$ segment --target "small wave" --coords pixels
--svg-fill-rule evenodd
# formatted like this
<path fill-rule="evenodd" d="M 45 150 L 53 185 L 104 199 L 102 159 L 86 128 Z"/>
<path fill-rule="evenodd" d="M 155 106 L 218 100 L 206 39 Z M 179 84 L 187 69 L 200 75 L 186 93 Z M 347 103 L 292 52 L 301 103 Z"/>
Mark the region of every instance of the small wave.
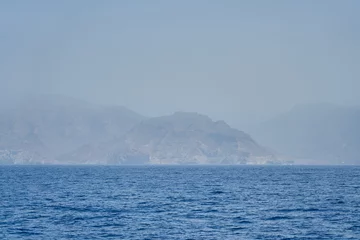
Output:
<path fill-rule="evenodd" d="M 211 191 L 210 194 L 216 195 L 220 194 L 224 194 L 226 192 L 219 190 L 213 190 L 215 191 Z"/>
<path fill-rule="evenodd" d="M 53 206 L 50 206 L 54 209 L 53 210 L 63 211 L 67 211 L 82 212 L 97 212 L 97 210 L 89 207 L 74 207 L 68 206 L 57 205 Z"/>
<path fill-rule="evenodd" d="M 241 224 L 251 224 L 252 222 L 243 217 L 239 216 L 237 217 L 236 217 L 233 219 L 236 223 Z"/>
<path fill-rule="evenodd" d="M 359 231 L 360 229 L 360 225 L 355 225 L 350 227 L 349 226 L 348 230 L 353 231 Z"/>
<path fill-rule="evenodd" d="M 276 211 L 279 212 L 286 213 L 289 212 L 313 212 L 322 211 L 321 209 L 315 208 L 291 208 L 287 209 L 280 209 Z"/>
<path fill-rule="evenodd" d="M 287 216 L 274 216 L 272 217 L 267 218 L 264 220 L 275 221 L 280 220 L 284 220 L 293 219 L 293 217 Z"/>
<path fill-rule="evenodd" d="M 232 231 L 238 231 L 246 229 L 245 227 L 233 227 L 229 229 Z"/>
<path fill-rule="evenodd" d="M 321 209 L 317 208 L 306 208 L 301 211 L 306 212 L 316 212 L 323 211 Z"/>

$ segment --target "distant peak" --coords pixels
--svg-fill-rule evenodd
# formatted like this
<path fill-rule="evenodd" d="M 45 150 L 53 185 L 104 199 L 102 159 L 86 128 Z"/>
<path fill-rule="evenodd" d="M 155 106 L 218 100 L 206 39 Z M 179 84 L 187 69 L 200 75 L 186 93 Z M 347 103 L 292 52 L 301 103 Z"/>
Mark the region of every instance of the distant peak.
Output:
<path fill-rule="evenodd" d="M 214 123 L 219 126 L 223 126 L 230 127 L 224 120 L 219 120 Z"/>
<path fill-rule="evenodd" d="M 196 112 L 191 112 L 181 111 L 177 111 L 173 113 L 173 115 L 180 116 L 199 116 L 202 115 Z"/>
<path fill-rule="evenodd" d="M 206 119 L 208 121 L 212 121 L 210 117 L 206 115 L 198 113 L 199 112 L 185 112 L 180 111 L 176 112 L 172 115 L 170 115 L 178 118 L 195 119 L 195 118 L 200 119 Z"/>

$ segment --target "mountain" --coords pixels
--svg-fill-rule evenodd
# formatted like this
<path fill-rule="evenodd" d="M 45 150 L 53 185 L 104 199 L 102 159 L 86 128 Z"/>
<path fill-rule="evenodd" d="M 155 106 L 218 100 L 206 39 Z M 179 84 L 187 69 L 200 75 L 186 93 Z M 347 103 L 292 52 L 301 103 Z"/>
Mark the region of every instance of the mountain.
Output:
<path fill-rule="evenodd" d="M 178 112 L 173 115 L 146 119 L 137 124 L 120 139 L 95 146 L 87 145 L 67 155 L 61 157 L 61 161 L 74 162 L 79 161 L 85 163 L 108 163 L 114 164 L 125 163 L 172 164 L 254 164 L 279 163 L 274 154 L 270 151 L 259 145 L 247 134 L 243 132 L 232 128 L 223 121 L 214 122 L 209 117 L 195 113 Z"/>
<path fill-rule="evenodd" d="M 294 159 L 296 163 L 319 164 L 360 164 L 360 107 L 347 107 L 328 104 L 308 104 L 295 106 L 293 109 L 270 120 L 253 127 L 249 132 L 260 141 L 267 146 L 276 150 Z"/>
<path fill-rule="evenodd" d="M 55 95 L 29 96 L 21 100 L 10 102 L 0 109 L 0 163 L 11 164 L 151 164 L 253 164 L 280 163 L 272 152 L 259 145 L 247 134 L 231 127 L 223 121 L 213 121 L 207 116 L 195 113 L 178 112 L 169 116 L 146 118 L 124 107 L 95 105 L 79 100 L 67 97 Z"/>
<path fill-rule="evenodd" d="M 68 97 L 53 95 L 40 95 L 38 96 L 29 96 L 14 103 L 9 103 L 7 108 L 0 108 L 0 162 L 13 163 L 32 163 L 37 162 L 48 163 L 52 163 L 56 161 L 57 156 L 73 151 L 86 144 L 93 144 L 98 143 L 122 136 L 137 123 L 141 121 L 144 117 L 124 107 L 116 106 L 105 106 L 93 105 L 86 102 Z"/>

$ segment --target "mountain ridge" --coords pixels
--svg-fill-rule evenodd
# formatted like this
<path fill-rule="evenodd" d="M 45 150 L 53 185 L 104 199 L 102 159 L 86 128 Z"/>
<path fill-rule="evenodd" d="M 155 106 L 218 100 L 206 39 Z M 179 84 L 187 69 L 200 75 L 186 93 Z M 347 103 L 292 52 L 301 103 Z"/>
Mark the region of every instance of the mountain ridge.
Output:
<path fill-rule="evenodd" d="M 242 131 L 232 128 L 223 121 L 213 121 L 208 116 L 197 113 L 179 112 L 166 116 L 147 118 L 124 107 L 119 106 L 93 105 L 82 101 L 73 103 L 74 99 L 63 97 L 52 99 L 48 95 L 30 99 L 14 108 L 0 111 L 0 160 L 7 158 L 6 163 L 13 156 L 13 163 L 83 164 L 204 164 L 253 164 L 280 163 L 272 152 L 261 146 L 248 135 Z M 28 157 L 18 157 L 23 155 Z"/>

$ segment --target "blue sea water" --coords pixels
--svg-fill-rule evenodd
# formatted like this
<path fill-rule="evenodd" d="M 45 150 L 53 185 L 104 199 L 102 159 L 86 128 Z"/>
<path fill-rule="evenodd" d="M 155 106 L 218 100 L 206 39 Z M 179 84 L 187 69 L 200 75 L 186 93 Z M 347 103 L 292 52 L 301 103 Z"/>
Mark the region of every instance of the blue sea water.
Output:
<path fill-rule="evenodd" d="M 360 239 L 360 167 L 276 166 L 118 166 L 1 166 L 0 171 L 0 239 Z"/>

